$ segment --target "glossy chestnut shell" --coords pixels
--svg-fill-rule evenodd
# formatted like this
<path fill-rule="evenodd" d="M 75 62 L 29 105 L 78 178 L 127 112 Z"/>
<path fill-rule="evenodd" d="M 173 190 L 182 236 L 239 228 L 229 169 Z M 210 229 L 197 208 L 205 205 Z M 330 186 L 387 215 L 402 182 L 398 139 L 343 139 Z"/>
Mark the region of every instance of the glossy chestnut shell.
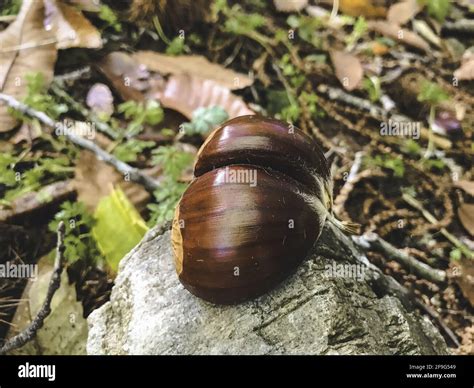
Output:
<path fill-rule="evenodd" d="M 195 178 L 183 195 L 176 209 L 173 225 L 172 238 L 176 269 L 181 282 L 191 293 L 208 301 L 220 304 L 232 304 L 253 298 L 266 292 L 292 273 L 306 256 L 318 238 L 328 214 L 328 202 L 331 196 L 326 191 L 331 187 L 329 169 L 320 147 L 310 138 L 298 129 L 276 120 L 253 116 L 245 116 L 228 121 L 210 135 L 199 152 L 195 167 Z M 254 179 L 235 179 L 249 177 Z"/>

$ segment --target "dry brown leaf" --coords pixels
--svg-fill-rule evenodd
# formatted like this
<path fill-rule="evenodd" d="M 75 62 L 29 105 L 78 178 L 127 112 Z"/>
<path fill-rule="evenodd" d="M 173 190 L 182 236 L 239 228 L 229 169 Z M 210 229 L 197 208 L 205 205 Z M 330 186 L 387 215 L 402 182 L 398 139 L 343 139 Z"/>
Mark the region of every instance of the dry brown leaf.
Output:
<path fill-rule="evenodd" d="M 463 294 L 474 308 L 474 261 L 470 259 L 463 258 L 458 262 L 453 262 L 452 267 L 452 272 L 456 274 L 455 279 L 461 289 Z"/>
<path fill-rule="evenodd" d="M 146 96 L 149 98 L 154 98 L 159 100 L 164 107 L 175 110 L 179 112 L 189 119 L 192 119 L 192 114 L 198 107 L 208 107 L 219 106 L 226 110 L 230 118 L 244 115 L 255 114 L 247 106 L 241 98 L 231 93 L 229 89 L 211 80 L 205 80 L 188 75 L 182 74 L 171 76 L 165 85 L 156 88 Z"/>
<path fill-rule="evenodd" d="M 463 203 L 458 209 L 458 216 L 462 224 L 468 233 L 472 236 L 474 236 L 474 204 L 469 204 Z"/>
<path fill-rule="evenodd" d="M 460 80 L 473 80 L 474 78 L 474 52 L 470 51 L 466 51 L 463 56 L 462 63 L 459 69 L 457 69 L 454 73 L 455 78 L 459 79 Z"/>
<path fill-rule="evenodd" d="M 401 28 L 399 25 L 385 21 L 369 21 L 368 24 L 369 29 L 373 30 L 383 35 L 401 42 L 405 44 L 419 49 L 428 52 L 430 48 L 429 44 L 417 34 L 413 32 L 406 29 Z"/>
<path fill-rule="evenodd" d="M 349 91 L 354 90 L 358 86 L 361 81 L 363 77 L 364 72 L 361 64 L 359 60 L 356 56 L 346 52 L 342 51 L 331 50 L 330 53 L 331 60 L 335 69 L 335 72 L 337 77 L 345 89 Z"/>
<path fill-rule="evenodd" d="M 460 188 L 466 192 L 468 194 L 472 196 L 474 196 L 474 181 L 460 180 L 456 182 L 455 181 L 454 186 Z"/>
<path fill-rule="evenodd" d="M 89 211 L 93 212 L 100 200 L 102 198 L 110 194 L 112 187 L 117 186 L 123 190 L 127 197 L 135 206 L 139 211 L 143 211 L 146 207 L 146 205 L 150 198 L 149 193 L 140 185 L 130 182 L 125 181 L 123 176 L 113 167 L 106 163 L 97 159 L 92 152 L 83 150 L 80 154 L 75 169 L 75 176 L 73 184 L 78 194 L 78 200 L 84 203 Z"/>
<path fill-rule="evenodd" d="M 173 75 L 188 74 L 195 77 L 212 80 L 221 85 L 231 90 L 241 89 L 252 85 L 253 80 L 244 74 L 235 72 L 225 68 L 220 65 L 208 61 L 205 57 L 197 55 L 191 55 L 171 56 L 151 51 L 140 51 L 133 54 L 132 58 L 141 64 L 146 65 L 149 70 L 157 72 L 163 75 Z"/>
<path fill-rule="evenodd" d="M 407 0 L 394 4 L 390 7 L 388 11 L 387 18 L 388 22 L 399 25 L 403 25 L 415 17 L 421 10 L 421 8 L 417 0 Z"/>
<path fill-rule="evenodd" d="M 47 31 L 44 26 L 44 7 L 42 1 L 24 0 L 18 16 L 4 31 L 0 32 L 0 91 L 21 100 L 25 96 L 27 83 L 25 77 L 28 73 L 41 72 L 44 76 L 45 81 L 48 85 L 53 77 L 54 65 L 56 61 L 57 53 L 55 36 L 53 31 Z M 7 132 L 16 126 L 17 120 L 11 116 L 4 104 L 0 102 L 0 132 Z"/>
<path fill-rule="evenodd" d="M 386 9 L 379 1 L 375 0 L 339 0 L 339 9 L 344 13 L 348 15 L 356 17 L 363 16 L 371 18 L 384 17 L 386 16 Z M 384 4 L 384 2 L 381 3 Z"/>
<path fill-rule="evenodd" d="M 278 11 L 285 12 L 295 12 L 300 11 L 305 7 L 307 6 L 308 2 L 308 0 L 273 0 L 275 7 Z"/>
<path fill-rule="evenodd" d="M 46 12 L 45 23 L 46 28 L 55 31 L 58 49 L 65 49 L 73 47 L 90 48 L 102 48 L 102 41 L 100 33 L 81 12 L 74 7 L 55 0 L 44 0 Z"/>
<path fill-rule="evenodd" d="M 150 74 L 145 65 L 141 65 L 128 54 L 121 52 L 112 52 L 105 57 L 99 64 L 99 68 L 112 83 L 115 89 L 124 100 L 129 100 L 142 101 L 144 98 L 144 92 L 148 90 L 150 86 Z"/>

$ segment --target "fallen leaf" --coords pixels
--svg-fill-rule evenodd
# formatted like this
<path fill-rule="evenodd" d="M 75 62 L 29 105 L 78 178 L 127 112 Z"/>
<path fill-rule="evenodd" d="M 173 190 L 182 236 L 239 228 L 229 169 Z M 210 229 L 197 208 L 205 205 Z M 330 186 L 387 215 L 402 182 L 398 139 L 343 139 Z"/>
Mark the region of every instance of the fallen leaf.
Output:
<path fill-rule="evenodd" d="M 110 118 L 114 111 L 113 98 L 112 93 L 107 85 L 99 83 L 92 86 L 87 95 L 86 99 L 86 103 L 91 109 L 95 114 L 103 120 Z"/>
<path fill-rule="evenodd" d="M 44 26 L 44 7 L 42 1 L 24 0 L 17 18 L 4 31 L 0 32 L 0 91 L 21 100 L 26 94 L 27 90 L 26 75 L 33 72 L 42 72 L 46 85 L 51 82 L 57 55 L 56 39 L 53 31 L 46 30 Z M 17 125 L 17 121 L 8 111 L 6 105 L 0 102 L 0 132 L 5 132 L 11 130 Z"/>
<path fill-rule="evenodd" d="M 117 188 L 112 191 L 110 195 L 102 199 L 99 203 L 94 214 L 96 223 L 92 230 L 93 236 L 101 253 L 103 254 L 112 270 L 116 272 L 120 261 L 142 238 L 148 229 L 145 223 L 135 208 L 121 190 Z"/>
<path fill-rule="evenodd" d="M 190 120 L 194 111 L 198 108 L 203 107 L 211 107 L 218 106 L 223 108 L 231 118 L 243 115 L 255 114 L 247 106 L 241 98 L 235 95 L 227 88 L 211 80 L 205 80 L 185 74 L 174 75 L 169 78 L 166 84 L 151 91 L 146 97 L 151 98 L 158 99 L 164 107 L 178 111 Z"/>
<path fill-rule="evenodd" d="M 342 51 L 331 50 L 330 53 L 331 60 L 335 69 L 335 72 L 337 77 L 345 89 L 349 91 L 354 90 L 360 83 L 363 77 L 364 72 L 361 63 L 357 57 L 349 53 Z"/>
<path fill-rule="evenodd" d="M 462 224 L 468 233 L 472 236 L 474 236 L 474 204 L 469 204 L 463 203 L 458 209 L 458 216 Z"/>
<path fill-rule="evenodd" d="M 139 63 L 145 65 L 149 70 L 160 73 L 162 75 L 176 75 L 187 74 L 193 77 L 204 79 L 212 80 L 224 87 L 233 90 L 241 89 L 252 85 L 253 80 L 244 74 L 227 69 L 220 65 L 208 61 L 205 57 L 196 55 L 191 55 L 171 56 L 151 51 L 140 51 L 132 54 L 132 58 Z"/>
<path fill-rule="evenodd" d="M 456 262 L 451 265 L 451 271 L 457 275 L 454 278 L 459 286 L 463 294 L 474 308 L 474 261 L 470 259 L 463 258 Z"/>
<path fill-rule="evenodd" d="M 455 181 L 454 186 L 460 188 L 466 192 L 468 194 L 472 196 L 474 196 L 474 181 L 460 180 L 456 182 Z"/>
<path fill-rule="evenodd" d="M 81 12 L 74 7 L 55 0 L 44 0 L 45 8 L 45 17 L 44 24 L 46 29 L 54 31 L 56 36 L 58 49 L 65 49 L 74 47 L 89 48 L 102 48 L 102 41 L 100 33 Z"/>
<path fill-rule="evenodd" d="M 368 28 L 381 34 L 405 44 L 419 49 L 428 52 L 430 48 L 429 44 L 417 34 L 401 27 L 399 25 L 385 21 L 368 21 Z"/>
<path fill-rule="evenodd" d="M 387 14 L 387 18 L 388 22 L 399 25 L 402 25 L 413 19 L 421 10 L 421 6 L 419 5 L 418 0 L 407 0 L 392 5 L 389 9 Z"/>
<path fill-rule="evenodd" d="M 22 347 L 10 353 L 16 355 L 86 355 L 85 347 L 88 330 L 87 322 L 83 315 L 83 307 L 81 302 L 77 300 L 75 284 L 70 284 L 67 271 L 62 271 L 60 288 L 56 292 L 51 303 L 51 312 L 45 320 L 43 325 L 37 332 L 33 340 Z M 30 279 L 23 293 L 22 300 L 12 321 L 13 325 L 8 334 L 8 338 L 12 337 L 29 325 L 38 312 L 45 299 L 53 269 L 50 258 L 46 256 L 38 261 L 38 276 L 34 281 Z"/>
<path fill-rule="evenodd" d="M 275 6 L 278 11 L 285 12 L 296 12 L 300 11 L 305 7 L 307 6 L 308 2 L 308 0 L 273 0 Z"/>
<path fill-rule="evenodd" d="M 386 8 L 378 4 L 377 0 L 340 0 L 339 5 L 339 9 L 344 13 L 348 15 L 356 17 L 363 16 L 370 18 L 385 17 L 387 12 Z"/>
<path fill-rule="evenodd" d="M 113 167 L 97 158 L 92 152 L 83 150 L 79 155 L 75 168 L 75 176 L 73 182 L 73 186 L 77 192 L 77 197 L 78 201 L 83 202 L 90 212 L 94 212 L 101 199 L 111 194 L 112 187 L 120 187 L 130 201 L 140 212 L 146 209 L 146 206 L 150 198 L 150 194 L 140 185 L 125 180 L 123 176 Z"/>
<path fill-rule="evenodd" d="M 122 52 L 112 52 L 106 56 L 103 60 L 99 62 L 99 68 L 103 73 L 112 83 L 115 89 L 125 101 L 129 100 L 142 101 L 144 98 L 144 92 L 150 88 L 150 74 L 146 66 L 147 65 L 140 64 L 129 55 Z"/>
<path fill-rule="evenodd" d="M 459 80 L 470 80 L 474 79 L 474 53 L 470 50 L 469 50 L 464 53 L 462 60 L 462 63 L 459 69 L 457 69 L 454 73 L 454 77 L 458 79 Z"/>

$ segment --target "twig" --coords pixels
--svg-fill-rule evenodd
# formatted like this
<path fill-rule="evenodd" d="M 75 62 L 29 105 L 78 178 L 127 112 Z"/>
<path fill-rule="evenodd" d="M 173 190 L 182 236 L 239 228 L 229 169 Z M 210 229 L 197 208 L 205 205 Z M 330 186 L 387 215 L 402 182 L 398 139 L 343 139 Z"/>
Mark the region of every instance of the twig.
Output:
<path fill-rule="evenodd" d="M 410 205 L 421 212 L 421 213 L 431 224 L 435 225 L 439 225 L 439 221 L 427 210 L 423 206 L 420 201 L 419 201 L 407 193 L 402 193 L 402 199 Z M 469 258 L 474 258 L 474 253 L 465 245 L 445 228 L 441 226 L 440 231 L 455 247 L 459 249 Z"/>
<path fill-rule="evenodd" d="M 452 22 L 445 22 L 443 25 L 443 30 L 448 31 L 455 32 L 470 33 L 474 33 L 474 20 L 470 19 L 462 19 Z"/>
<path fill-rule="evenodd" d="M 348 198 L 350 193 L 354 188 L 354 184 L 357 176 L 359 173 L 362 163 L 364 152 L 360 151 L 355 154 L 355 155 L 353 164 L 343 186 L 339 192 L 338 196 L 334 199 L 334 205 L 333 209 L 336 214 L 341 215 L 342 210 L 343 212 L 344 205 Z"/>
<path fill-rule="evenodd" d="M 52 275 L 49 284 L 45 300 L 42 306 L 29 326 L 19 334 L 6 341 L 0 348 L 0 355 L 3 355 L 10 351 L 21 347 L 34 338 L 37 332 L 43 325 L 45 320 L 51 312 L 51 303 L 55 292 L 59 289 L 61 281 L 61 275 L 64 263 L 64 254 L 65 248 L 64 244 L 65 224 L 61 221 L 58 226 L 57 233 L 57 237 L 56 256 Z"/>
<path fill-rule="evenodd" d="M 394 246 L 380 237 L 378 234 L 370 232 L 372 233 L 367 233 L 362 236 L 353 236 L 352 239 L 358 246 L 365 250 L 374 250 L 385 254 L 389 258 L 394 260 L 401 264 L 421 277 L 436 283 L 443 283 L 446 279 L 446 275 L 445 271 L 435 269 L 426 264 L 419 261 L 413 257 L 399 250 Z"/>
<path fill-rule="evenodd" d="M 143 185 L 147 190 L 152 191 L 156 190 L 160 186 L 160 182 L 146 175 L 138 169 L 133 167 L 128 164 L 121 161 L 101 148 L 93 142 L 84 138 L 65 128 L 63 132 L 64 136 L 75 145 L 93 152 L 99 159 L 113 166 L 131 181 Z M 35 110 L 11 96 L 1 93 L 0 94 L 0 101 L 4 101 L 8 106 L 38 120 L 48 127 L 55 129 L 59 129 L 64 126 L 60 123 L 56 122 L 45 113 Z"/>

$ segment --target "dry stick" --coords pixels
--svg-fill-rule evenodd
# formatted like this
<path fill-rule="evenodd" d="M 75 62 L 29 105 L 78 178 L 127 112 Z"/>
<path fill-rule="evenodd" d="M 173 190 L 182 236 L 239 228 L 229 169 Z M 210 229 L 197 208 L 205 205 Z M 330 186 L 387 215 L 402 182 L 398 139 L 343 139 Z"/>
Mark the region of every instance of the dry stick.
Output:
<path fill-rule="evenodd" d="M 360 247 L 365 250 L 372 250 L 380 252 L 386 255 L 391 259 L 393 259 L 419 276 L 435 283 L 443 283 L 446 279 L 446 273 L 442 270 L 435 269 L 428 265 L 419 261 L 413 257 L 401 251 L 375 233 L 367 233 L 361 236 L 353 236 L 353 241 Z"/>
<path fill-rule="evenodd" d="M 150 177 L 143 173 L 138 169 L 133 167 L 128 164 L 121 161 L 101 148 L 93 142 L 83 138 L 68 130 L 64 130 L 63 133 L 67 139 L 76 145 L 87 150 L 91 151 L 100 159 L 116 168 L 120 172 L 130 180 L 134 182 L 143 185 L 148 191 L 153 191 L 160 187 L 160 182 Z M 62 124 L 55 121 L 44 113 L 33 109 L 25 104 L 6 94 L 0 93 L 0 101 L 4 101 L 8 106 L 28 116 L 35 118 L 45 125 L 54 129 L 62 129 Z"/>
<path fill-rule="evenodd" d="M 420 201 L 419 201 L 407 193 L 402 193 L 402 199 L 410 205 L 419 211 L 430 223 L 434 225 L 438 225 L 439 221 L 427 210 L 423 206 Z M 474 253 L 458 239 L 443 227 L 441 227 L 440 231 L 455 247 L 459 249 L 469 258 L 474 258 Z"/>
<path fill-rule="evenodd" d="M 51 303 L 55 292 L 59 289 L 61 281 L 61 275 L 64 263 L 64 254 L 65 248 L 64 243 L 65 225 L 63 221 L 58 224 L 57 237 L 56 256 L 53 271 L 48 288 L 45 300 L 42 306 L 36 316 L 28 327 L 20 333 L 6 341 L 0 348 L 0 355 L 3 355 L 10 351 L 21 347 L 34 338 L 37 332 L 43 325 L 45 320 L 51 312 Z"/>

